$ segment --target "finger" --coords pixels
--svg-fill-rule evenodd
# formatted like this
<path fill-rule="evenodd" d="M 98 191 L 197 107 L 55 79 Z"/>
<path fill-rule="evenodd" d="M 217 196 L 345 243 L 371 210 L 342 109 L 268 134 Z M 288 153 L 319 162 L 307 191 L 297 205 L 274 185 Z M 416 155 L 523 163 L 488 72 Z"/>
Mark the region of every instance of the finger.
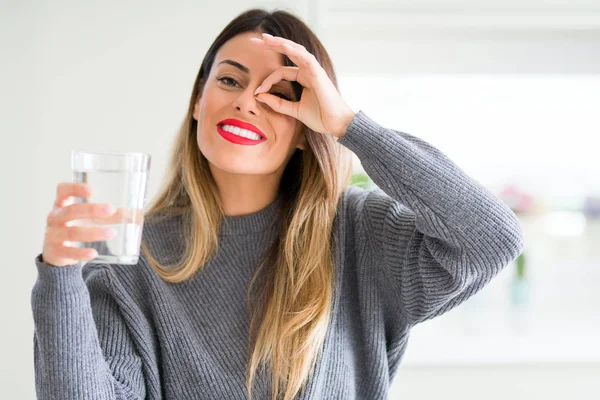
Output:
<path fill-rule="evenodd" d="M 56 199 L 54 205 L 55 208 L 59 208 L 64 206 L 65 201 L 71 197 L 75 197 L 88 198 L 92 194 L 93 190 L 92 186 L 88 184 L 84 183 L 72 182 L 61 182 L 57 187 Z"/>
<path fill-rule="evenodd" d="M 291 81 L 297 81 L 299 69 L 298 67 L 280 67 L 268 76 L 256 90 L 254 94 L 264 93 L 268 93 L 272 86 L 282 80 Z M 302 82 L 297 82 L 300 83 L 302 86 Z"/>
<path fill-rule="evenodd" d="M 270 39 L 264 40 L 264 46 L 270 49 L 278 52 L 287 56 L 296 66 L 306 68 L 312 69 L 313 67 L 308 52 L 303 53 L 299 50 L 295 49 L 293 45 L 277 40 L 277 38 Z"/>
<path fill-rule="evenodd" d="M 300 50 L 302 49 L 308 53 L 305 47 L 291 40 L 278 36 L 274 36 L 266 33 L 262 33 L 262 37 L 264 42 L 268 45 L 287 45 L 292 48 L 296 48 Z"/>
<path fill-rule="evenodd" d="M 83 248 L 74 247 L 68 246 L 61 246 L 55 247 L 48 251 L 48 255 L 51 255 L 52 258 L 68 259 L 77 260 L 91 260 L 97 257 L 98 253 L 96 249 L 87 247 Z"/>
<path fill-rule="evenodd" d="M 144 219 L 144 210 L 135 208 L 118 208 L 116 212 L 112 214 L 102 215 L 95 216 L 87 220 L 92 223 L 99 225 L 108 225 L 126 223 L 133 223 L 141 225 Z"/>
<path fill-rule="evenodd" d="M 70 227 L 49 227 L 46 232 L 47 242 L 52 244 L 59 245 L 66 241 L 73 242 L 92 242 L 106 240 L 112 238 L 116 235 L 115 229 L 110 227 L 88 227 L 72 226 Z"/>
<path fill-rule="evenodd" d="M 68 222 L 77 219 L 105 218 L 115 213 L 116 211 L 114 206 L 110 204 L 97 204 L 77 203 L 60 208 L 53 211 L 48 215 L 47 222 L 47 226 L 63 226 Z"/>
<path fill-rule="evenodd" d="M 286 53 L 296 64 L 300 64 L 300 67 L 296 67 L 298 72 L 296 81 L 306 88 L 310 88 L 320 101 L 326 101 L 331 97 L 331 93 L 338 93 L 337 89 L 325 71 L 320 65 L 313 55 L 308 52 L 304 47 L 286 39 L 280 38 L 274 38 L 285 42 L 282 47 L 286 48 Z M 294 53 L 305 60 L 305 65 L 294 59 Z M 260 92 L 264 92 L 261 86 Z"/>
<path fill-rule="evenodd" d="M 283 114 L 299 119 L 298 114 L 299 106 L 299 102 L 291 102 L 274 95 L 265 93 L 261 93 L 256 95 L 256 99 L 268 105 L 272 109 L 277 112 Z"/>
<path fill-rule="evenodd" d="M 323 95 L 323 87 L 329 79 L 326 72 L 320 65 L 314 56 L 310 53 L 302 46 L 290 40 L 279 37 L 267 36 L 263 34 L 264 40 L 252 37 L 252 41 L 266 47 L 280 52 L 287 55 L 298 67 L 286 67 L 289 68 L 297 68 L 295 81 L 305 87 L 313 89 L 318 96 Z M 265 92 L 261 84 L 256 93 Z M 299 70 L 301 66 L 303 73 Z"/>
<path fill-rule="evenodd" d="M 288 56 L 297 66 L 307 68 L 312 73 L 316 73 L 321 66 L 316 59 L 305 47 L 290 40 L 279 37 L 272 36 L 267 34 L 263 34 L 263 39 L 261 44 L 259 40 L 252 40 L 252 42 L 259 44 Z"/>
<path fill-rule="evenodd" d="M 133 223 L 141 225 L 144 219 L 144 210 L 135 208 L 119 208 L 114 214 L 103 216 L 96 217 L 92 219 L 92 222 L 100 224 L 110 224 L 129 223 Z"/>

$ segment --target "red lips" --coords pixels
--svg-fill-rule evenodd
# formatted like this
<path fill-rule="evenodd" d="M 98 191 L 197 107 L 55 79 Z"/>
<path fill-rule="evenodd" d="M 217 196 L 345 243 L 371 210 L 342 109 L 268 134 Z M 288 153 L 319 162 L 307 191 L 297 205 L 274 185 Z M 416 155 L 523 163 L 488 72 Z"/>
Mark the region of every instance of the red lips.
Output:
<path fill-rule="evenodd" d="M 237 127 L 251 131 L 259 135 L 264 139 L 266 139 L 266 135 L 260 130 L 255 126 L 249 123 L 236 119 L 226 119 L 222 121 L 221 121 L 217 124 L 219 127 L 223 125 L 228 125 Z"/>

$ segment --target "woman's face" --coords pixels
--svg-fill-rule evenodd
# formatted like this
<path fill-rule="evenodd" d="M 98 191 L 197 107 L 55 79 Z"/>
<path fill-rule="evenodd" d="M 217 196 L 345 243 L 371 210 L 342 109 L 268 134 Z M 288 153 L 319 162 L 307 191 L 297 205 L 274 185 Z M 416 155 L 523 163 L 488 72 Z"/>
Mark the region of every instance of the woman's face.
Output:
<path fill-rule="evenodd" d="M 282 54 L 254 45 L 249 39 L 253 37 L 262 38 L 259 33 L 249 32 L 235 37 L 224 44 L 217 53 L 214 63 L 199 100 L 194 107 L 193 117 L 198 121 L 197 142 L 200 150 L 209 162 L 213 172 L 237 174 L 260 175 L 277 173 L 281 174 L 296 149 L 306 149 L 306 141 L 302 131 L 303 125 L 294 118 L 275 112 L 266 105 L 255 99 L 254 92 L 269 75 L 283 64 Z M 239 131 L 232 126 L 245 124 L 251 130 L 258 129 L 263 134 L 263 139 L 250 145 L 233 143 L 223 136 L 231 135 L 230 130 Z M 283 80 L 271 89 L 269 93 L 296 101 L 291 83 Z M 225 127 L 221 124 L 228 119 Z"/>

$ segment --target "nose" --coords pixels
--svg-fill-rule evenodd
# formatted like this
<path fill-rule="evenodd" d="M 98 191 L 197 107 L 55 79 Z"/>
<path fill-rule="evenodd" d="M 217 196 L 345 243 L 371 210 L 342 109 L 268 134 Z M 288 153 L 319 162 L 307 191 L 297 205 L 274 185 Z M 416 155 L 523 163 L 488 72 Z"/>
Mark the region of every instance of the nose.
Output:
<path fill-rule="evenodd" d="M 250 114 L 254 116 L 260 116 L 260 107 L 262 107 L 261 103 L 256 100 L 254 96 L 254 91 L 251 87 L 247 87 L 233 102 L 233 106 L 236 110 L 240 111 L 245 114 Z"/>

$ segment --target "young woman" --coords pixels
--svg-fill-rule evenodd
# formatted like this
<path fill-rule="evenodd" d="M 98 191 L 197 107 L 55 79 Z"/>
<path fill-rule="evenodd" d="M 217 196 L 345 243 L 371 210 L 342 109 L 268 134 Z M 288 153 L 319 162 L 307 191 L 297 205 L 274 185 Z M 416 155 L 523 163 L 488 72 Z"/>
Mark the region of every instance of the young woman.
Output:
<path fill-rule="evenodd" d="M 251 10 L 238 16 L 221 32 L 206 54 L 192 90 L 186 118 L 177 136 L 165 185 L 147 209 L 142 241 L 142 255 L 137 266 L 86 264 L 94 256 L 93 249 L 70 248 L 64 241 L 103 241 L 100 228 L 67 227 L 67 221 L 104 215 L 97 204 L 65 205 L 70 196 L 87 197 L 84 185 L 59 183 L 53 212 L 49 214 L 43 252 L 36 257 L 38 277 L 31 297 L 35 326 L 35 371 L 37 392 L 40 399 L 384 399 L 401 360 L 412 327 L 455 307 L 478 291 L 522 252 L 523 242 L 521 227 L 512 211 L 434 147 L 415 136 L 382 127 L 361 111 L 354 113 L 339 95 L 329 55 L 309 28 L 290 13 Z M 351 150 L 380 189 L 367 190 L 349 186 Z"/>

